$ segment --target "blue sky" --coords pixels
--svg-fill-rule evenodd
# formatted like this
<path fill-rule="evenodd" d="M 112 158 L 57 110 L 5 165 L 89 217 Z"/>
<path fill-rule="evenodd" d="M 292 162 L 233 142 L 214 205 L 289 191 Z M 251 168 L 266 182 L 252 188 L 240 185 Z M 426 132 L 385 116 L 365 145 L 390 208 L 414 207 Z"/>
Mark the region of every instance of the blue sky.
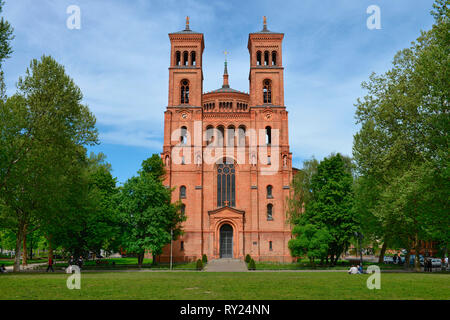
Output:
<path fill-rule="evenodd" d="M 230 51 L 228 67 L 231 87 L 248 92 L 249 57 L 247 47 L 248 33 L 262 30 L 262 16 L 267 16 L 269 30 L 284 33 L 283 62 L 285 69 L 285 103 L 289 112 L 289 129 L 291 150 L 294 158 L 293 166 L 302 167 L 302 161 L 313 156 L 320 159 L 335 151 L 351 156 L 353 136 L 358 129 L 354 121 L 355 101 L 366 93 L 359 86 L 373 72 L 381 73 L 388 69 L 395 53 L 406 47 L 419 36 L 421 30 L 428 30 L 434 21 L 430 14 L 433 0 L 357 0 L 233 1 L 207 1 L 91 0 L 6 0 L 3 14 L 15 29 L 14 55 L 4 64 L 9 95 L 13 94 L 18 77 L 23 75 L 32 58 L 39 58 L 44 54 L 50 55 L 66 67 L 66 71 L 83 91 L 84 99 L 97 118 L 101 144 L 89 150 L 105 153 L 113 168 L 113 173 L 121 183 L 135 174 L 144 159 L 162 150 L 163 136 L 163 113 L 167 105 L 168 95 L 169 33 L 184 29 L 185 17 L 190 16 L 191 29 L 205 34 L 205 49 L 203 58 L 204 92 L 220 88 L 222 81 L 224 50 Z M 69 30 L 65 24 L 69 16 L 66 12 L 68 5 L 78 5 L 81 10 L 81 30 Z M 371 5 L 378 5 L 381 10 L 381 30 L 369 30 L 366 25 L 367 9 Z"/>

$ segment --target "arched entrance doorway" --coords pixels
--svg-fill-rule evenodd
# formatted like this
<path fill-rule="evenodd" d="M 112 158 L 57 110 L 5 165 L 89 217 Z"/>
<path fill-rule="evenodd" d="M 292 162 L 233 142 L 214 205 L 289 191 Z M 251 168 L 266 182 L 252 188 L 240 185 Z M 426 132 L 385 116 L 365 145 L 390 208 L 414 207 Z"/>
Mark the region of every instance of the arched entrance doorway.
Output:
<path fill-rule="evenodd" d="M 233 258 L 233 228 L 228 224 L 224 224 L 220 229 L 220 258 Z"/>

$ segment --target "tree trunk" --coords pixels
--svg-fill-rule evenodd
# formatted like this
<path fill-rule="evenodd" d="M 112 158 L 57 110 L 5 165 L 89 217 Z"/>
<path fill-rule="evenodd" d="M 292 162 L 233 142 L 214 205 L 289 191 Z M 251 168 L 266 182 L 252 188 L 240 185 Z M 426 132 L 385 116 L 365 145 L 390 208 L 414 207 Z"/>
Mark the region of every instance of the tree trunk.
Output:
<path fill-rule="evenodd" d="M 17 231 L 16 240 L 15 257 L 13 269 L 13 272 L 20 272 L 20 264 L 21 250 L 23 243 L 23 229 L 20 225 Z"/>
<path fill-rule="evenodd" d="M 156 258 L 157 260 L 157 258 L 156 254 L 153 254 L 152 252 L 152 265 L 156 265 L 157 263 Z"/>
<path fill-rule="evenodd" d="M 379 262 L 379 264 L 383 264 L 384 262 L 384 257 L 387 247 L 387 243 L 385 240 L 384 242 L 381 249 L 379 256 L 378 264 Z"/>
<path fill-rule="evenodd" d="M 46 239 L 47 237 L 48 247 L 48 259 L 50 259 L 51 258 L 53 262 L 53 250 L 51 240 L 51 236 L 47 236 Z"/>
<path fill-rule="evenodd" d="M 22 264 L 24 267 L 27 266 L 27 253 L 28 255 L 27 248 L 26 238 L 27 232 L 26 233 L 27 227 L 28 226 L 24 225 L 23 229 L 23 243 L 22 260 Z"/>
<path fill-rule="evenodd" d="M 138 253 L 138 264 L 139 268 L 141 268 L 143 263 L 144 257 L 144 253 L 140 253 L 139 255 Z"/>

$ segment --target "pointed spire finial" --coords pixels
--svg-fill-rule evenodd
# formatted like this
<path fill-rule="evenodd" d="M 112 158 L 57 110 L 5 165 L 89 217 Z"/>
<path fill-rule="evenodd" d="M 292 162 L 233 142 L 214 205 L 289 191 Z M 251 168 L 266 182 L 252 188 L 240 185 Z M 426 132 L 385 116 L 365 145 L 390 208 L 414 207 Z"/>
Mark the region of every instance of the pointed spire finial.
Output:
<path fill-rule="evenodd" d="M 227 56 L 229 53 L 229 52 L 225 50 L 224 52 L 225 56 L 224 69 L 223 79 L 223 83 L 222 88 L 229 88 L 228 72 L 227 67 Z"/>
<path fill-rule="evenodd" d="M 186 29 L 184 30 L 190 30 L 189 23 L 189 16 L 187 16 L 186 19 Z"/>
<path fill-rule="evenodd" d="M 263 30 L 266 31 L 267 29 L 267 17 L 265 16 L 263 16 Z"/>

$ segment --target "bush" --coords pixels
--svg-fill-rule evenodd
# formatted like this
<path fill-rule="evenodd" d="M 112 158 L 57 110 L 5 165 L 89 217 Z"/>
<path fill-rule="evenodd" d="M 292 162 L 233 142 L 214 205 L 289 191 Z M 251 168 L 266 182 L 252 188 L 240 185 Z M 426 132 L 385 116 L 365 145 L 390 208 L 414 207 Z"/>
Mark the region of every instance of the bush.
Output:
<path fill-rule="evenodd" d="M 207 255 L 205 254 L 203 254 L 202 259 L 202 263 L 205 264 L 208 262 Z"/>
<path fill-rule="evenodd" d="M 251 259 L 251 257 L 248 253 L 245 258 L 245 261 L 247 264 L 250 263 Z"/>
<path fill-rule="evenodd" d="M 252 259 L 251 259 L 248 265 L 248 270 L 256 270 L 256 268 L 255 261 Z"/>
<path fill-rule="evenodd" d="M 199 272 L 200 271 L 203 269 L 203 265 L 202 260 L 198 259 L 196 264 L 196 268 Z"/>

